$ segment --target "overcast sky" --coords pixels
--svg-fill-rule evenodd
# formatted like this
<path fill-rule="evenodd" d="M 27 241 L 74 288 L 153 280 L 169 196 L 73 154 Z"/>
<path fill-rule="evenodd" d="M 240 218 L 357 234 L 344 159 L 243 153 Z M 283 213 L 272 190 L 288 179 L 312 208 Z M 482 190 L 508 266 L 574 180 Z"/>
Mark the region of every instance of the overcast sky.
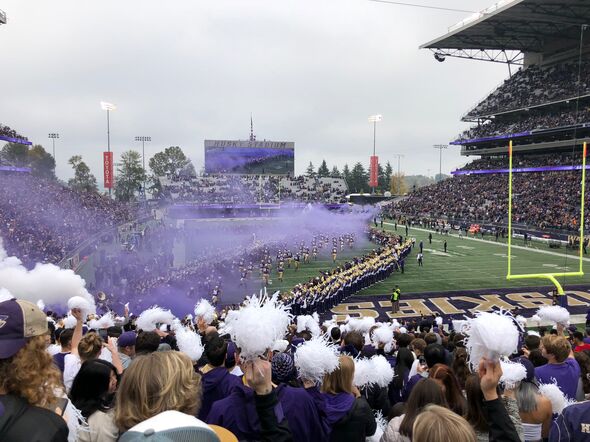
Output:
<path fill-rule="evenodd" d="M 111 115 L 111 145 L 116 160 L 123 151 L 142 147 L 133 141 L 135 136 L 151 136 L 153 141 L 146 146 L 146 158 L 171 145 L 180 145 L 199 171 L 203 164 L 204 139 L 246 139 L 249 135 L 250 112 L 254 117 L 254 129 L 259 140 L 295 141 L 296 172 L 301 174 L 311 160 L 317 168 L 322 159 L 339 167 L 361 161 L 367 166 L 372 149 L 373 131 L 366 118 L 373 113 L 384 115 L 377 128 L 377 153 L 384 164 L 388 159 L 397 170 L 397 154 L 403 154 L 401 169 L 407 174 L 437 174 L 440 160 L 432 145 L 448 142 L 467 126 L 459 117 L 509 75 L 506 65 L 451 59 L 439 64 L 428 50 L 418 50 L 419 45 L 445 33 L 448 28 L 469 14 L 407 7 L 361 0 L 112 0 L 91 1 L 4 0 L 0 5 L 8 17 L 8 24 L 0 27 L 1 75 L 0 121 L 52 152 L 47 133 L 60 132 L 56 148 L 58 177 L 66 179 L 73 175 L 66 159 L 80 153 L 102 184 L 101 152 L 106 149 L 106 115 L 98 103 L 103 99 L 119 106 Z M 493 0 L 416 0 L 417 3 L 478 11 L 492 4 Z M 454 146 L 443 153 L 443 174 L 469 161 Z"/>

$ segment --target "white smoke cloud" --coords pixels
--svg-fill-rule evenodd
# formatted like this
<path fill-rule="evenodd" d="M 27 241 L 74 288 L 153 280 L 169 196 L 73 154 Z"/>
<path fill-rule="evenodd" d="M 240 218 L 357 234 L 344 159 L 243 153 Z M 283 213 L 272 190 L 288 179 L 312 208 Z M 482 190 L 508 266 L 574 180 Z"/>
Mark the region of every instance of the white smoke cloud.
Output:
<path fill-rule="evenodd" d="M 26 269 L 18 258 L 8 255 L 3 246 L 2 238 L 0 238 L 0 290 L 4 289 L 16 298 L 26 300 L 35 303 L 41 298 L 47 306 L 60 307 L 66 311 L 68 299 L 74 296 L 79 296 L 85 298 L 94 306 L 94 300 L 91 294 L 85 289 L 85 281 L 71 270 L 62 269 L 55 265 L 38 263 L 32 270 Z"/>

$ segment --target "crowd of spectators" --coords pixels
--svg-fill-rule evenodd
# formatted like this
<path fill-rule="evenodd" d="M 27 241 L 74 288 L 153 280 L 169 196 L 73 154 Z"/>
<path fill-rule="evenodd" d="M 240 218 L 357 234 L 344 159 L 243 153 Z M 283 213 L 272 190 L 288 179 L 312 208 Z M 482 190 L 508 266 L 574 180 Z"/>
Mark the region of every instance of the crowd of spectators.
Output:
<path fill-rule="evenodd" d="M 164 197 L 179 202 L 190 202 L 204 204 L 260 204 L 296 201 L 301 202 L 346 203 L 347 188 L 344 180 L 340 178 L 315 177 L 297 176 L 299 177 L 281 176 L 234 175 L 205 175 L 188 179 L 170 180 L 162 178 L 160 180 Z"/>
<path fill-rule="evenodd" d="M 581 152 L 574 153 L 568 152 L 559 152 L 561 153 L 541 154 L 515 154 L 513 157 L 513 168 L 522 168 L 554 166 L 569 166 L 581 164 Z M 508 157 L 506 155 L 502 156 L 486 157 L 476 159 L 457 170 L 469 171 L 470 170 L 484 170 L 507 169 L 509 165 Z"/>
<path fill-rule="evenodd" d="M 91 236 L 106 229 L 130 220 L 134 218 L 134 209 L 94 192 L 79 192 L 66 187 L 54 180 L 46 179 L 23 173 L 0 172 L 0 236 L 4 242 L 4 247 L 10 256 L 18 256 L 28 268 L 38 262 L 58 263 L 65 255 Z"/>
<path fill-rule="evenodd" d="M 420 189 L 410 194 L 407 198 L 387 206 L 386 212 L 393 217 L 404 216 L 442 218 L 483 223 L 506 223 L 508 211 L 508 174 L 473 174 L 457 176 Z M 580 183 L 581 171 L 552 171 L 543 172 L 517 173 L 513 175 L 513 221 L 541 229 L 553 228 L 568 231 L 579 230 L 579 205 L 581 188 Z M 571 157 L 564 154 L 560 156 L 521 156 L 514 160 L 513 167 L 556 165 L 572 165 Z M 464 169 L 508 168 L 507 158 L 477 160 Z M 587 196 L 586 205 L 590 201 Z"/>
<path fill-rule="evenodd" d="M 456 141 L 463 141 L 498 136 L 514 134 L 541 129 L 549 129 L 590 122 L 590 108 L 586 108 L 576 112 L 575 110 L 565 111 L 554 111 L 532 114 L 519 118 L 497 118 L 478 125 L 474 126 L 460 134 Z"/>
<path fill-rule="evenodd" d="M 21 135 L 17 132 L 9 127 L 4 125 L 0 123 L 0 136 L 1 136 L 28 141 L 27 137 L 25 137 Z"/>
<path fill-rule="evenodd" d="M 580 69 L 578 62 L 574 61 L 548 66 L 533 65 L 522 69 L 508 79 L 467 114 L 464 118 L 475 118 L 479 116 L 491 115 L 506 111 L 525 108 L 550 102 L 572 98 L 590 93 L 590 61 L 584 60 Z M 579 69 L 581 73 L 581 83 L 578 88 L 578 73 Z"/>

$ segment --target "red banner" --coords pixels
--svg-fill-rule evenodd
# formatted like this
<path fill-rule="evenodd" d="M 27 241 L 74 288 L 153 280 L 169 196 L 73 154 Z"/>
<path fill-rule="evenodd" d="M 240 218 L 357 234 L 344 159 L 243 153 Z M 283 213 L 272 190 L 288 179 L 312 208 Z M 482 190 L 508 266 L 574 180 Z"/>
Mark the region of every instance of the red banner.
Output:
<path fill-rule="evenodd" d="M 113 187 L 113 152 L 103 152 L 104 179 L 104 187 L 109 189 Z"/>
<path fill-rule="evenodd" d="M 370 179 L 369 183 L 370 187 L 378 187 L 378 157 L 376 156 L 371 156 L 370 159 Z"/>

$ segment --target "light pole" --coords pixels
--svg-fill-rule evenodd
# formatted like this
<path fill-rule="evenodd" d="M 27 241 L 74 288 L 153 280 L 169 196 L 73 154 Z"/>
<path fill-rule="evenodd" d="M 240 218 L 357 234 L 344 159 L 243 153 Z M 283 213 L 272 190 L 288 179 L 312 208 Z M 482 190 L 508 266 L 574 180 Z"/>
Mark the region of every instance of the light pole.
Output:
<path fill-rule="evenodd" d="M 144 198 L 146 198 L 145 189 L 145 178 L 147 174 L 145 166 L 145 142 L 151 142 L 151 137 L 147 136 L 136 136 L 134 141 L 141 141 L 142 143 L 142 165 L 144 174 L 144 178 L 143 187 Z"/>
<path fill-rule="evenodd" d="M 110 154 L 110 111 L 112 111 L 116 110 L 116 106 L 114 104 L 106 102 L 101 101 L 100 103 L 102 110 L 106 110 L 107 116 L 107 150 Z M 109 187 L 109 198 L 111 195 L 112 191 L 112 187 L 113 186 Z"/>
<path fill-rule="evenodd" d="M 373 157 L 377 156 L 376 155 L 376 124 L 377 122 L 381 122 L 383 118 L 381 114 L 376 114 L 378 115 L 373 115 L 368 117 L 368 121 L 373 124 L 374 133 L 373 142 Z M 375 186 L 371 186 L 372 188 L 372 194 L 376 193 L 375 192 Z M 372 167 L 378 167 L 377 164 L 373 165 L 372 163 Z M 379 173 L 376 171 L 374 171 L 374 175 L 375 174 Z M 374 182 L 371 183 L 374 184 Z"/>
<path fill-rule="evenodd" d="M 400 196 L 402 194 L 401 190 L 402 186 L 401 169 L 400 162 L 401 164 L 401 158 L 406 156 L 403 154 L 393 154 L 394 157 L 397 157 L 398 161 L 398 166 L 397 171 L 396 182 L 397 192 Z"/>
<path fill-rule="evenodd" d="M 52 140 L 53 150 L 52 149 L 54 161 L 55 163 L 55 139 L 59 139 L 59 133 L 49 133 L 48 136 L 48 138 Z"/>
<path fill-rule="evenodd" d="M 435 181 L 438 181 L 442 180 L 442 151 L 443 149 L 447 149 L 448 146 L 443 144 L 437 144 L 432 147 L 439 150 L 439 179 Z"/>

